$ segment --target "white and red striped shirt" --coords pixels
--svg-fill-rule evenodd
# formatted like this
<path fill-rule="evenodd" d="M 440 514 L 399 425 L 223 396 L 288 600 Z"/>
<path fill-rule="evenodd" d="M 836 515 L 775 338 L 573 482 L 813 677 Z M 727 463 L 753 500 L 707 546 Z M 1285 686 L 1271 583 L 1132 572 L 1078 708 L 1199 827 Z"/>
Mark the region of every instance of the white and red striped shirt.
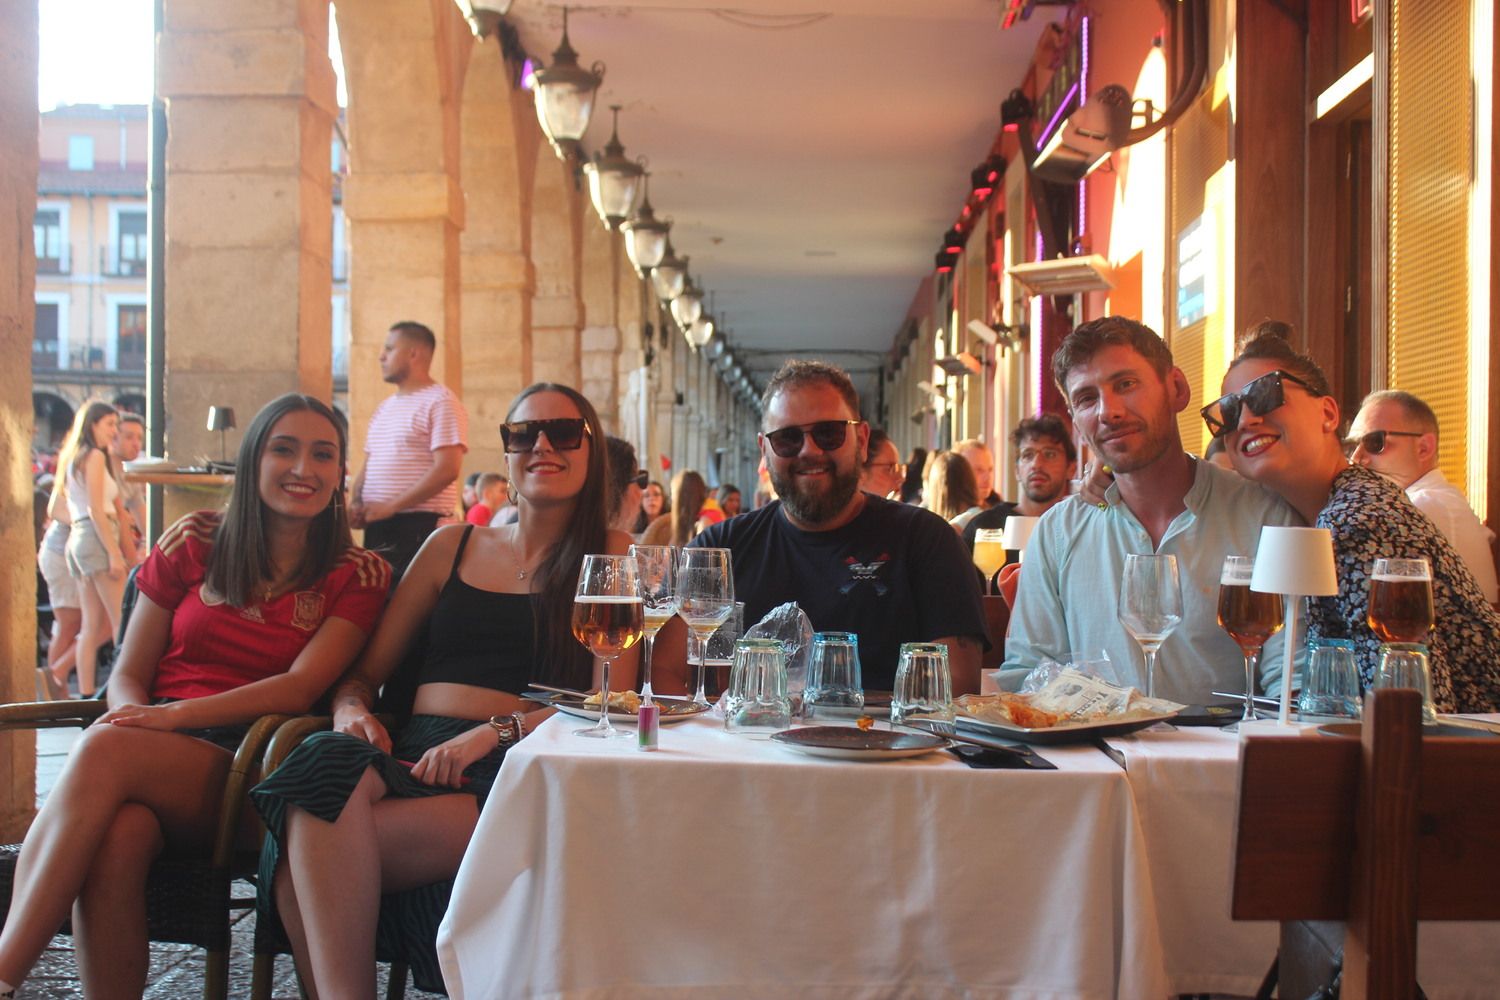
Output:
<path fill-rule="evenodd" d="M 365 443 L 366 460 L 362 496 L 364 502 L 386 502 L 394 499 L 422 478 L 432 468 L 432 452 L 439 448 L 457 445 L 467 451 L 467 414 L 457 396 L 443 384 L 434 383 L 414 392 L 390 396 L 379 405 L 371 419 Z M 428 511 L 447 516 L 454 511 L 457 501 L 456 479 L 432 497 L 404 511 Z"/>

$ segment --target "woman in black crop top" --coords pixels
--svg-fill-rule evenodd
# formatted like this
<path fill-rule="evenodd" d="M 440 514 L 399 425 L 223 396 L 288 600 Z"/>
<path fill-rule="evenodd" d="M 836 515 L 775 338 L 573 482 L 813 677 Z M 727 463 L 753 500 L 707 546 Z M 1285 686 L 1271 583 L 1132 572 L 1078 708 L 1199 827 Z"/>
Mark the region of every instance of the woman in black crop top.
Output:
<path fill-rule="evenodd" d="M 518 496 L 519 521 L 503 527 L 449 526 L 434 532 L 416 555 L 359 664 L 334 691 L 334 731 L 313 736 L 251 794 L 272 833 L 262 864 L 262 915 L 283 920 L 301 973 L 321 995 L 374 995 L 377 913 L 382 935 L 395 928 L 423 952 L 410 963 L 419 989 L 442 989 L 435 954 L 436 928 L 483 801 L 509 742 L 511 722 L 529 732 L 552 712 L 523 698 L 531 680 L 583 689 L 596 674 L 590 655 L 570 634 L 573 594 L 584 553 L 626 553 L 630 536 L 606 528 L 606 453 L 601 425 L 590 402 L 569 387 L 537 383 L 518 396 L 504 426 L 509 480 Z M 412 719 L 394 739 L 371 712 L 375 694 L 426 628 Z M 634 684 L 635 660 L 618 660 L 621 688 Z M 274 884 L 274 901 L 263 889 Z"/>

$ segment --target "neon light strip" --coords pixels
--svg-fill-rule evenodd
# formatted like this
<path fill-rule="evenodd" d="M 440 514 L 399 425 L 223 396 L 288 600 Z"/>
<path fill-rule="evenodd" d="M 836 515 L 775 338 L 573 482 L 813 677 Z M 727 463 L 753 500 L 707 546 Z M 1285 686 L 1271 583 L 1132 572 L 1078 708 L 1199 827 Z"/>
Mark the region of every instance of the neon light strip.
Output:
<path fill-rule="evenodd" d="M 1314 119 L 1319 120 L 1331 112 L 1360 87 L 1373 79 L 1373 54 L 1368 55 L 1320 94 L 1315 101 Z"/>
<path fill-rule="evenodd" d="M 1049 138 L 1053 135 L 1053 129 L 1070 110 L 1070 105 L 1078 93 L 1079 85 L 1077 81 L 1069 90 L 1043 132 L 1043 136 Z"/>
<path fill-rule="evenodd" d="M 1086 15 L 1081 18 L 1080 28 L 1081 65 L 1079 86 L 1081 99 L 1086 100 L 1089 90 L 1090 22 L 1090 17 Z M 1080 243 L 1087 229 L 1087 180 L 1081 180 L 1078 186 L 1078 218 L 1077 233 Z M 1092 172 L 1092 167 L 1088 172 Z"/>

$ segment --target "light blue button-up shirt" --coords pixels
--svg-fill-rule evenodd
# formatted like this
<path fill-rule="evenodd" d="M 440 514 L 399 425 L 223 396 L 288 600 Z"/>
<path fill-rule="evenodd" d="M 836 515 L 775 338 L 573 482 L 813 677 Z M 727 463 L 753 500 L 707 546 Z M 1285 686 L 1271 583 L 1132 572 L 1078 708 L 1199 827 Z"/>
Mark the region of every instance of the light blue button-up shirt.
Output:
<path fill-rule="evenodd" d="M 1072 496 L 1043 515 L 1027 548 L 1006 645 L 1005 670 L 1021 670 L 1073 653 L 1095 658 L 1104 649 L 1121 681 L 1147 690 L 1144 654 L 1117 617 L 1119 596 L 1126 554 L 1172 554 L 1177 558 L 1183 601 L 1183 619 L 1162 645 L 1156 663 L 1156 696 L 1194 705 L 1218 701 L 1210 692 L 1243 692 L 1245 663 L 1239 648 L 1217 624 L 1217 600 L 1223 559 L 1229 555 L 1255 556 L 1262 525 L 1301 525 L 1301 518 L 1279 497 L 1260 486 L 1210 462 L 1194 460 L 1194 481 L 1185 498 L 1186 509 L 1173 520 L 1155 550 L 1146 530 L 1121 499 L 1117 484 L 1107 490 L 1108 509 L 1101 509 Z M 1266 644 L 1258 669 L 1264 691 L 1278 691 L 1282 667 L 1282 643 L 1279 634 Z"/>

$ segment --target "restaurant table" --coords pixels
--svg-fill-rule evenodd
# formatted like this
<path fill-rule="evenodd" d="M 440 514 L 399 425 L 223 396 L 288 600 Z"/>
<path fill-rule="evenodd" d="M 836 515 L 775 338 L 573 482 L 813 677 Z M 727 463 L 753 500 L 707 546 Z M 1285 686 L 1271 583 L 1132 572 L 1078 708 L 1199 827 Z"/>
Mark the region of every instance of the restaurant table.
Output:
<path fill-rule="evenodd" d="M 659 752 L 639 752 L 632 741 L 595 741 L 572 736 L 581 720 L 555 716 L 508 753 L 463 862 L 437 944 L 446 984 L 452 997 L 846 997 L 1095 998 L 1163 996 L 1167 988 L 1149 868 L 1126 771 L 1092 746 L 1043 748 L 1057 771 L 971 769 L 944 752 L 907 760 L 854 762 L 809 758 L 767 740 L 726 734 L 720 721 L 704 718 L 661 727 Z"/>
<path fill-rule="evenodd" d="M 510 752 L 476 831 L 438 939 L 445 979 L 453 997 L 703 995 L 1062 997 L 1159 997 L 1177 993 L 1254 993 L 1277 951 L 1277 924 L 1230 920 L 1231 872 L 1241 738 L 1238 734 L 1203 728 L 1156 729 L 1107 741 L 1119 764 L 1090 746 L 1041 748 L 1057 771 L 969 770 L 944 753 L 911 760 L 864 764 L 806 759 L 776 745 L 728 735 L 707 719 L 662 728 L 662 751 L 641 754 L 626 740 L 607 746 L 570 736 L 579 720 L 555 717 Z M 1419 981 L 1432 1000 L 1480 1000 L 1500 993 L 1500 923 L 1430 922 L 1419 928 Z M 1330 739 L 1305 726 L 1293 738 Z"/>
<path fill-rule="evenodd" d="M 1122 756 L 1147 849 L 1168 982 L 1173 993 L 1225 992 L 1246 995 L 1255 993 L 1277 950 L 1278 924 L 1229 919 L 1241 736 L 1209 728 L 1182 728 L 1168 732 L 1159 728 L 1107 742 Z M 1500 923 L 1426 922 L 1419 925 L 1418 981 L 1431 1000 L 1466 998 L 1490 1000 L 1500 994 Z M 1329 739 L 1310 725 L 1295 728 L 1296 738 Z"/>

